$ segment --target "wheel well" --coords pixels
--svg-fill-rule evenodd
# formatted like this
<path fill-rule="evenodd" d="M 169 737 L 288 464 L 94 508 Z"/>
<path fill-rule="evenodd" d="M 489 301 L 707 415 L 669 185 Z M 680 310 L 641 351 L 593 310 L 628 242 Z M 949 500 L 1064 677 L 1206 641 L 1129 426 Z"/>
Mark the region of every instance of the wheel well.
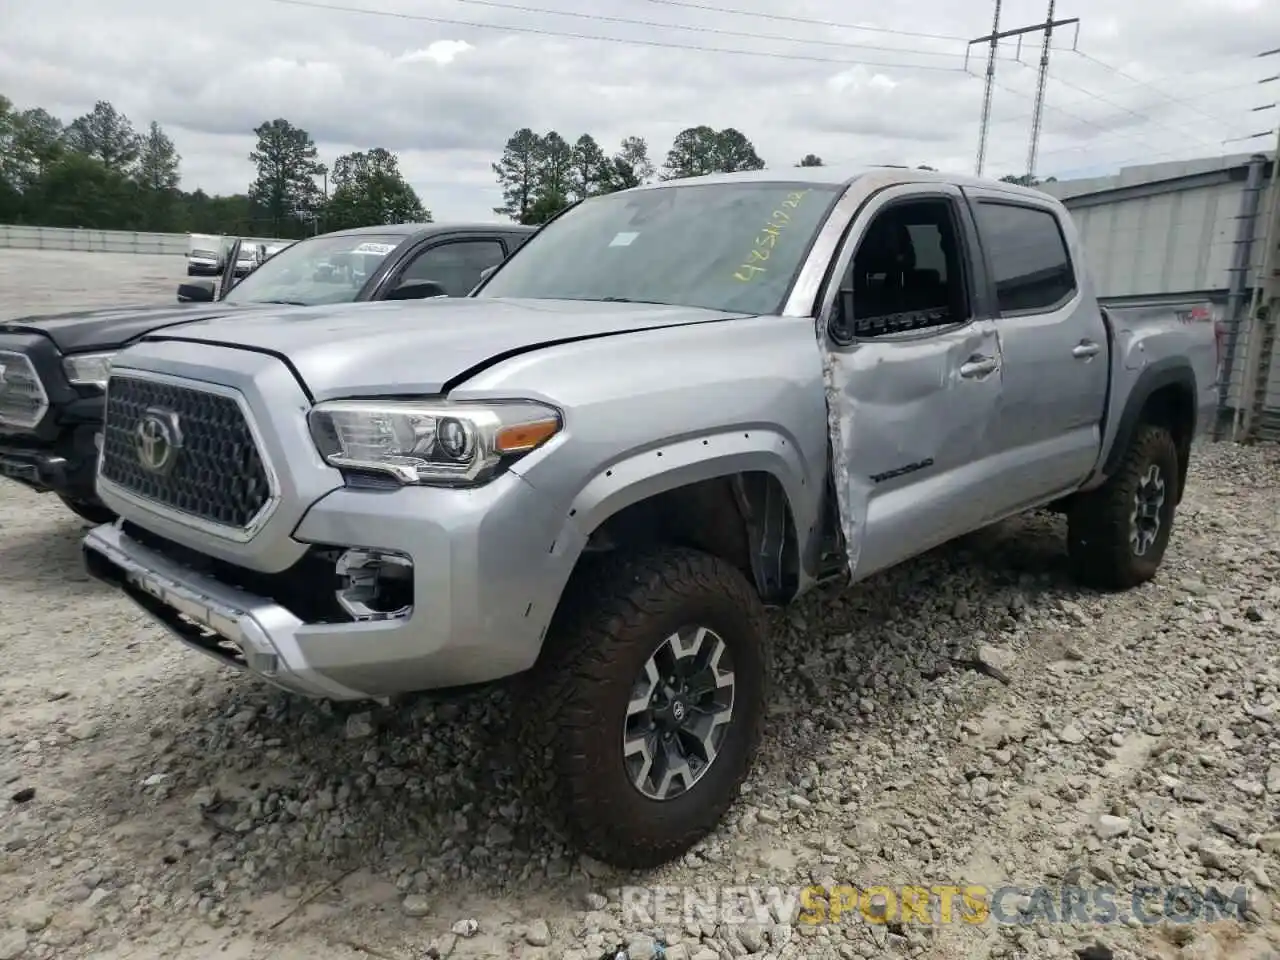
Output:
<path fill-rule="evenodd" d="M 1184 384 L 1174 383 L 1157 388 L 1145 401 L 1139 416 L 1139 422 L 1163 427 L 1169 430 L 1178 454 L 1178 488 L 1176 502 L 1181 501 L 1189 464 L 1191 443 L 1196 431 L 1196 405 L 1194 395 Z"/>
<path fill-rule="evenodd" d="M 782 485 L 771 473 L 754 471 L 713 478 L 673 488 L 630 505 L 604 520 L 592 533 L 573 573 L 600 552 L 668 544 L 698 549 L 720 557 L 737 567 L 755 586 L 765 603 L 782 603 L 795 594 L 798 585 L 800 561 L 791 509 Z"/>

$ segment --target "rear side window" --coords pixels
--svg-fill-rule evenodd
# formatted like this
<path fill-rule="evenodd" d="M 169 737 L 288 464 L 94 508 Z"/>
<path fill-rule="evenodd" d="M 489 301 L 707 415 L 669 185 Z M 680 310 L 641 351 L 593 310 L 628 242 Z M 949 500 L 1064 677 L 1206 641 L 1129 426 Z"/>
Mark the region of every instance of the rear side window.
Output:
<path fill-rule="evenodd" d="M 979 229 L 996 283 L 999 310 L 1003 314 L 1051 311 L 1066 302 L 1075 292 L 1076 282 L 1068 250 L 1056 216 L 1042 209 L 1006 203 L 979 202 L 976 210 Z"/>

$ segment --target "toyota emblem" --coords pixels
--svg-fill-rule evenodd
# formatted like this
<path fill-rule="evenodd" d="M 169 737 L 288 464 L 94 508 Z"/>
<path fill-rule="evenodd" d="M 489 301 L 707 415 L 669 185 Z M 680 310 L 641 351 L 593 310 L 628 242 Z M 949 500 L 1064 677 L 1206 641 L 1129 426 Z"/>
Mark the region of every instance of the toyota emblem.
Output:
<path fill-rule="evenodd" d="M 182 440 L 177 413 L 150 407 L 135 426 L 135 445 L 139 462 L 143 468 L 153 473 L 164 474 L 172 468 L 182 445 Z"/>

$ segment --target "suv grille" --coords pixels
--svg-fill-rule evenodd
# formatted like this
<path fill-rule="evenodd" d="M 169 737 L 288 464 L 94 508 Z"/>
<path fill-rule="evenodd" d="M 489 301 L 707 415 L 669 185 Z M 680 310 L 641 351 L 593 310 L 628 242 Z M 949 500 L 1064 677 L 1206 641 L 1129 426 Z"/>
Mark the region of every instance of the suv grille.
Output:
<path fill-rule="evenodd" d="M 0 351 L 0 426 L 28 429 L 35 427 L 49 409 L 48 398 L 38 375 L 28 357 L 22 354 L 9 351 Z"/>
<path fill-rule="evenodd" d="M 101 476 L 132 493 L 169 508 L 221 526 L 242 529 L 248 527 L 270 500 L 270 480 L 240 405 L 231 398 L 203 390 L 115 374 L 109 380 L 100 472 Z M 144 434 L 149 428 L 151 445 L 144 444 Z"/>

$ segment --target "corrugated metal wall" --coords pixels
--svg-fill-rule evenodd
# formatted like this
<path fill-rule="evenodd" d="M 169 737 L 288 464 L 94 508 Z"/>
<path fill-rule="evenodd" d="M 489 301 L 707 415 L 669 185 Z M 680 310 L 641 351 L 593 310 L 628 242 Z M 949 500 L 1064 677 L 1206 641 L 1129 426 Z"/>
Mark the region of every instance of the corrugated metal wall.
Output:
<path fill-rule="evenodd" d="M 1088 269 L 1100 297 L 1182 303 L 1213 302 L 1215 319 L 1231 322 L 1225 308 L 1232 275 L 1249 155 L 1129 167 L 1116 176 L 1045 184 L 1042 190 L 1060 198 L 1071 211 L 1086 250 Z M 1241 329 L 1227 397 L 1228 410 L 1237 410 L 1245 399 L 1248 345 L 1246 331 Z M 1265 423 L 1280 425 L 1280 345 L 1274 345 L 1265 389 Z M 1263 261 L 1266 218 L 1262 214 L 1255 221 L 1246 283 L 1253 284 Z"/>
<path fill-rule="evenodd" d="M 1068 201 L 1089 256 L 1089 269 L 1101 297 L 1153 296 L 1200 291 L 1227 291 L 1243 190 L 1243 181 L 1089 206 L 1077 206 Z"/>

